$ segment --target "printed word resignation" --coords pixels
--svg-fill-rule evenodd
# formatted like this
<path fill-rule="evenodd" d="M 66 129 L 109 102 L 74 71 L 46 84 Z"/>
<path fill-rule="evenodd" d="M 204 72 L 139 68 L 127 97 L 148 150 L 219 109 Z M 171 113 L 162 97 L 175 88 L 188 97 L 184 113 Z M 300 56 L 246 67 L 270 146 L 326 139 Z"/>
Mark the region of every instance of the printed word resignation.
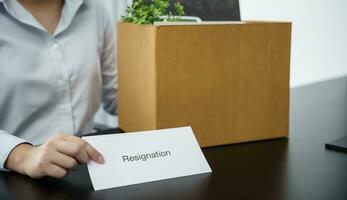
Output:
<path fill-rule="evenodd" d="M 141 154 L 131 156 L 127 155 L 122 155 L 123 162 L 125 163 L 125 162 L 142 161 L 147 161 L 149 159 L 153 159 L 162 157 L 166 157 L 171 156 L 171 152 L 169 151 L 157 151 L 153 153 Z"/>

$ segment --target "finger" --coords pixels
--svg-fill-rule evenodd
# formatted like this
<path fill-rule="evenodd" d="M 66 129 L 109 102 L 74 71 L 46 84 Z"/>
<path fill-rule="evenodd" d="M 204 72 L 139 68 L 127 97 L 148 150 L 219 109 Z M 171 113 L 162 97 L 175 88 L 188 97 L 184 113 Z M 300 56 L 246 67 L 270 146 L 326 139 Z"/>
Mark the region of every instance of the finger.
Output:
<path fill-rule="evenodd" d="M 87 142 L 84 140 L 78 137 L 74 136 L 65 136 L 65 140 L 75 142 L 77 145 L 77 143 L 83 147 L 86 151 L 90 159 L 100 164 L 102 164 L 106 161 L 105 160 L 101 153 L 99 152 Z"/>
<path fill-rule="evenodd" d="M 88 154 L 91 159 L 96 162 L 100 164 L 102 164 L 106 161 L 105 160 L 101 153 L 99 152 L 93 147 L 88 143 L 87 142 L 85 147 Z"/>
<path fill-rule="evenodd" d="M 75 136 L 63 135 L 63 140 L 65 140 L 65 142 L 69 142 L 73 143 L 78 146 L 72 147 L 70 148 L 77 148 L 77 149 L 72 149 L 74 154 L 74 155 L 78 156 L 79 154 L 83 154 L 84 157 L 85 155 L 85 154 L 83 150 L 81 150 L 81 148 L 85 150 L 90 159 L 100 164 L 103 164 L 104 162 L 105 161 L 103 156 L 94 148 L 88 143 L 80 138 Z M 76 152 L 75 150 L 79 149 L 77 150 L 80 150 Z M 85 163 L 87 162 L 82 162 Z"/>
<path fill-rule="evenodd" d="M 49 176 L 57 178 L 62 178 L 66 176 L 68 172 L 67 170 L 59 166 L 54 164 L 51 164 L 47 167 L 46 171 L 46 175 Z"/>
<path fill-rule="evenodd" d="M 56 152 L 53 158 L 52 163 L 61 167 L 67 170 L 77 169 L 75 168 L 77 168 L 79 164 L 76 159 L 72 157 L 62 153 L 58 152 Z"/>
<path fill-rule="evenodd" d="M 80 165 L 88 162 L 89 158 L 88 154 L 83 146 L 84 145 L 79 143 L 81 142 L 76 142 L 69 140 L 62 141 L 64 140 L 57 142 L 57 151 L 63 154 L 65 154 L 76 159 Z"/>

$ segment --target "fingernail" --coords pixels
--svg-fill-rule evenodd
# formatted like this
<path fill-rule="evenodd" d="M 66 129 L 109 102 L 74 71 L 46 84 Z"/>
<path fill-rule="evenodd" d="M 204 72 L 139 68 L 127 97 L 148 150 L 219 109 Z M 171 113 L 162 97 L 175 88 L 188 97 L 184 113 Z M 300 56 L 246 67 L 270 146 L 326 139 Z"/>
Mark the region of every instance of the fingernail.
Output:
<path fill-rule="evenodd" d="M 102 164 L 106 161 L 105 160 L 103 156 L 99 156 L 98 159 L 99 163 Z"/>

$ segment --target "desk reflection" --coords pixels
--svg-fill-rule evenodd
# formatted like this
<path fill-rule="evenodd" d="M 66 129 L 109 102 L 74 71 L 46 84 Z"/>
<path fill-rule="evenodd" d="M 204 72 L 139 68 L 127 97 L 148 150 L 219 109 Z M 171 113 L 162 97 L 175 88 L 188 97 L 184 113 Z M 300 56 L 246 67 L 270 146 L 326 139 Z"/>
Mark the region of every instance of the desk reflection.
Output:
<path fill-rule="evenodd" d="M 83 166 L 78 169 L 70 173 L 66 178 L 61 180 L 47 177 L 37 180 L 15 173 L 4 173 L 0 174 L 1 178 L 5 183 L 7 191 L 3 192 L 6 194 L 11 194 L 11 196 L 4 197 L 0 196 L 1 200 L 9 199 L 20 200 L 24 199 L 29 200 L 43 200 L 82 199 L 86 200 L 121 199 L 151 199 L 155 198 L 162 199 L 175 198 L 177 196 L 190 199 L 195 198 L 202 199 L 206 198 L 210 185 L 211 174 L 205 174 L 178 178 L 128 186 L 110 189 L 94 192 L 89 177 L 86 166 Z"/>
<path fill-rule="evenodd" d="M 53 178 L 46 177 L 38 180 L 12 172 L 8 173 L 3 173 L 0 175 L 5 177 L 3 179 L 6 185 L 7 193 L 11 193 L 11 196 L 2 198 L 0 199 L 29 200 L 51 200 L 74 199 L 87 199 L 89 195 L 93 190 L 90 184 L 89 177 L 85 170 L 86 170 L 85 165 L 77 170 L 69 174 L 66 178 L 61 180 Z"/>
<path fill-rule="evenodd" d="M 253 142 L 241 144 L 230 145 L 222 147 L 217 147 L 204 150 L 207 158 L 210 162 L 212 169 L 218 169 L 213 171 L 213 175 L 211 180 L 208 197 L 204 199 L 281 199 L 285 199 L 286 195 L 286 182 L 288 178 L 287 168 L 288 152 L 289 141 L 285 137 L 284 139 L 280 139 L 265 141 Z"/>

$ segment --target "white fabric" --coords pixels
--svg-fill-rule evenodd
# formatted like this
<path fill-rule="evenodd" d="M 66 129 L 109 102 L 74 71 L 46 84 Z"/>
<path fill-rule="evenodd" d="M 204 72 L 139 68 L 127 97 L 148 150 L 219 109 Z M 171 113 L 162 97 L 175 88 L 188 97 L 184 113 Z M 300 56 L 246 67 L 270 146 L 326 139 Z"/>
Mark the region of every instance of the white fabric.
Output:
<path fill-rule="evenodd" d="M 116 92 L 117 88 L 116 82 L 117 76 L 115 65 L 115 54 L 114 50 L 115 44 L 114 25 L 106 11 L 103 4 L 96 0 L 65 0 L 61 19 L 54 34 L 50 35 L 28 11 L 15 0 L 0 0 L 0 145 L 0 170 L 10 151 L 17 145 L 24 142 L 29 142 L 33 144 L 40 144 L 56 133 L 63 133 L 73 135 L 83 134 L 92 131 L 93 118 L 101 102 L 109 113 L 116 114 L 117 104 Z"/>

